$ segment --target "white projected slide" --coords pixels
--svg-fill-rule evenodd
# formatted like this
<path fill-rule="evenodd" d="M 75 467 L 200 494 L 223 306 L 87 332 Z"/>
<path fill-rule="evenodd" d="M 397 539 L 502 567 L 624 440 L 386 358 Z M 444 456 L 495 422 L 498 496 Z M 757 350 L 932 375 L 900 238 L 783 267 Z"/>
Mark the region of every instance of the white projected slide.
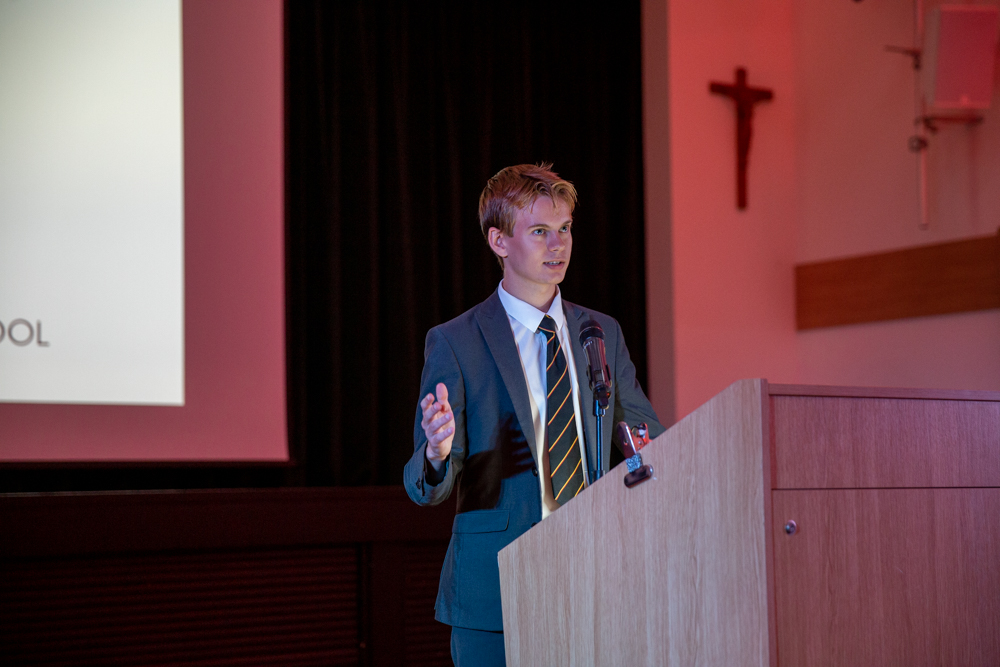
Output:
<path fill-rule="evenodd" d="M 0 401 L 25 403 L 184 404 L 182 39 L 180 0 L 0 0 Z"/>

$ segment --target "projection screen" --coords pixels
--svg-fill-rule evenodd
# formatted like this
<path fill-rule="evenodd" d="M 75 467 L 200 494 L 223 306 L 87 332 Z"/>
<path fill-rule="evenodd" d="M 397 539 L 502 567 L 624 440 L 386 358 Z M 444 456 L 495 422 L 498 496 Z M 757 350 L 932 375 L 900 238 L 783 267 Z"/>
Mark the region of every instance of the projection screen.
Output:
<path fill-rule="evenodd" d="M 284 355 L 284 81 L 283 0 L 0 0 L 0 327 L 0 462 L 123 461 L 288 461 Z"/>
<path fill-rule="evenodd" d="M 181 6 L 179 0 L 111 0 L 72 2 L 61 0 L 0 0 L 0 289 L 0 400 L 24 402 L 142 404 L 180 405 L 184 403 L 183 206 Z"/>

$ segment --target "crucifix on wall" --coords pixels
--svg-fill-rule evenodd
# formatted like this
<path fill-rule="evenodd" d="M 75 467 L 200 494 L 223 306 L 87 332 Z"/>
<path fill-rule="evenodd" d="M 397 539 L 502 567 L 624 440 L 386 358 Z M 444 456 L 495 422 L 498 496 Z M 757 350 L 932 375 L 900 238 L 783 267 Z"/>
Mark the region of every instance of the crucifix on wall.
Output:
<path fill-rule="evenodd" d="M 732 98 L 736 105 L 737 119 L 737 205 L 740 210 L 747 208 L 747 187 L 746 182 L 747 166 L 752 133 L 753 108 L 756 103 L 773 99 L 773 91 L 766 89 L 748 87 L 746 81 L 746 69 L 741 67 L 735 70 L 736 84 L 710 82 L 710 92 L 726 96 Z"/>

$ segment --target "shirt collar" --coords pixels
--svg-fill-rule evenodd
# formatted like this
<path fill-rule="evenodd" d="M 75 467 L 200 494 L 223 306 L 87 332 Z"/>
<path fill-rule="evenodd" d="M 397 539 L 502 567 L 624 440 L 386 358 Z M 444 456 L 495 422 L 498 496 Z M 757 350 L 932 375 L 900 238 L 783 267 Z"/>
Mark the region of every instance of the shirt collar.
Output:
<path fill-rule="evenodd" d="M 562 305 L 561 293 L 558 287 L 554 298 L 548 312 L 544 312 L 510 294 L 504 289 L 501 281 L 498 287 L 498 295 L 505 310 L 508 315 L 519 322 L 532 332 L 536 332 L 545 315 L 551 316 L 555 322 L 558 331 L 562 328 L 565 322 L 565 316 Z"/>

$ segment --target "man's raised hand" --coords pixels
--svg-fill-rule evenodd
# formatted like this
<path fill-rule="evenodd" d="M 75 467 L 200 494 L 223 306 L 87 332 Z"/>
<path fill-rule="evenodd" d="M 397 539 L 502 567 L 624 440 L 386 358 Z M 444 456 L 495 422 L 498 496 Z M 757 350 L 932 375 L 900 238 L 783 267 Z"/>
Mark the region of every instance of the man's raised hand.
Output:
<path fill-rule="evenodd" d="M 438 383 L 435 388 L 436 396 L 429 393 L 420 402 L 422 417 L 421 425 L 427 438 L 426 457 L 436 471 L 440 471 L 450 454 L 455 428 L 454 416 L 448 398 L 448 391 L 445 383 Z"/>

